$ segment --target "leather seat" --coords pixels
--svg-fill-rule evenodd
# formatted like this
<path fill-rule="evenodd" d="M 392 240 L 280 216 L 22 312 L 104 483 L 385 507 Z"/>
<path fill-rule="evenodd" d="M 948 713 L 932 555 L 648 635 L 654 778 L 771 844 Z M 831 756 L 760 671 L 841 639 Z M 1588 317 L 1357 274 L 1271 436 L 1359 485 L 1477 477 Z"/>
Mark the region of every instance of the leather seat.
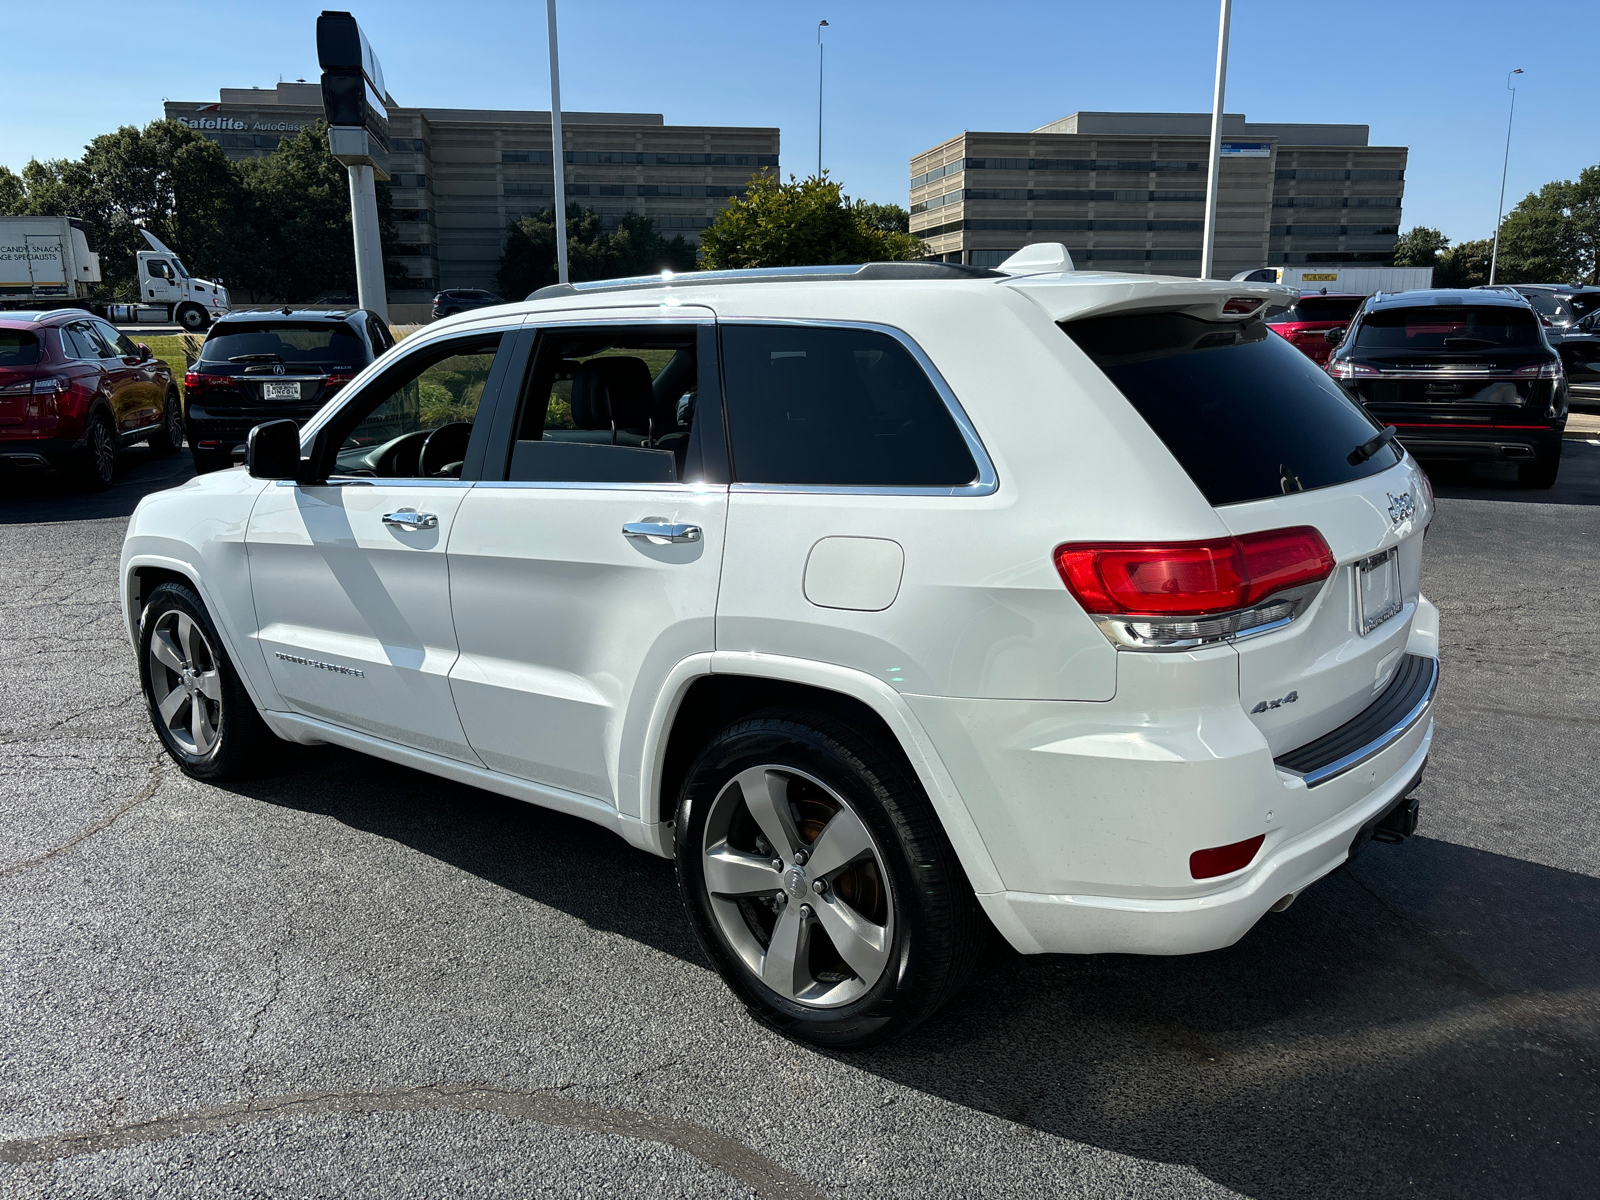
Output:
<path fill-rule="evenodd" d="M 649 367 L 642 359 L 629 356 L 606 356 L 582 362 L 573 373 L 571 403 L 574 430 L 546 430 L 543 436 L 547 440 L 635 446 L 648 445 L 654 397 Z"/>

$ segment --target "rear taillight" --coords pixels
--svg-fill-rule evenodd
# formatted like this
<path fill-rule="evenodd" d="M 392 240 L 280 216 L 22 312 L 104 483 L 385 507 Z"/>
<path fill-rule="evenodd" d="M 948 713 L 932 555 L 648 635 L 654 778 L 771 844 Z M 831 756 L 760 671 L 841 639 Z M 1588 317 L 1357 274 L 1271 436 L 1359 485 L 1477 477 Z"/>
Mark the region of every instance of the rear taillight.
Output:
<path fill-rule="evenodd" d="M 1222 313 L 1230 315 L 1243 315 L 1253 312 L 1262 305 L 1263 301 L 1254 297 L 1233 297 L 1226 301 L 1222 307 Z"/>
<path fill-rule="evenodd" d="M 350 373 L 331 373 L 326 378 L 325 385 L 328 390 L 332 390 L 341 387 L 349 382 L 354 378 L 354 374 Z"/>
<path fill-rule="evenodd" d="M 203 390 L 217 388 L 237 388 L 237 382 L 232 376 L 208 374 L 201 372 L 190 371 L 185 374 L 184 385 L 187 390 Z"/>
<path fill-rule="evenodd" d="M 1359 377 L 1376 377 L 1382 373 L 1377 369 L 1363 364 L 1340 360 L 1329 362 L 1326 367 L 1327 372 L 1335 379 L 1347 379 Z"/>
<path fill-rule="evenodd" d="M 1515 369 L 1511 374 L 1516 378 L 1556 379 L 1561 377 L 1563 372 L 1561 366 L 1558 362 L 1546 362 L 1537 364 L 1533 364 Z"/>
<path fill-rule="evenodd" d="M 1190 857 L 1189 863 L 1191 876 L 1196 879 L 1208 879 L 1232 873 L 1249 865 L 1264 843 L 1265 835 L 1260 834 L 1246 840 L 1223 846 L 1195 851 Z"/>
<path fill-rule="evenodd" d="M 0 395 L 53 395 L 67 391 L 70 387 L 70 381 L 60 377 L 48 376 L 11 384 L 0 388 Z"/>
<path fill-rule="evenodd" d="M 1200 617 L 1246 608 L 1280 592 L 1326 579 L 1335 566 L 1332 554 L 1317 529 L 1298 527 L 1197 542 L 1146 544 L 1065 544 L 1055 551 L 1056 566 L 1068 588 L 1090 614 Z"/>

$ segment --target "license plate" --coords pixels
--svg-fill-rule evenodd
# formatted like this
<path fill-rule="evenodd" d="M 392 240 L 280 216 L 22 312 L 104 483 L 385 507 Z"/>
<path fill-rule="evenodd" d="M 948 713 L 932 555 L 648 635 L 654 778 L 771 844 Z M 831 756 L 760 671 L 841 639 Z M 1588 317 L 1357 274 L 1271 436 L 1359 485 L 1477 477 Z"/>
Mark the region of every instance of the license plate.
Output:
<path fill-rule="evenodd" d="M 300 385 L 296 383 L 280 383 L 268 382 L 263 384 L 264 392 L 264 398 L 268 400 L 300 400 Z"/>
<path fill-rule="evenodd" d="M 1403 609 L 1398 558 L 1398 547 L 1356 563 L 1356 572 L 1359 632 L 1364 637 Z"/>

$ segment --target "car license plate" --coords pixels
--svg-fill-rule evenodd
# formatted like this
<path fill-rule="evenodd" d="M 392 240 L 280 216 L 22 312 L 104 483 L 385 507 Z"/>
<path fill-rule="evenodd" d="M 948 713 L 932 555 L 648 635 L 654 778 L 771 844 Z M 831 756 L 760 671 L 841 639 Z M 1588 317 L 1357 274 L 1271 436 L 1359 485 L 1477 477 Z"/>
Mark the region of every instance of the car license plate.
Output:
<path fill-rule="evenodd" d="M 1383 553 L 1358 562 L 1356 569 L 1359 633 L 1365 636 L 1401 611 L 1403 607 L 1398 559 L 1398 547 L 1393 547 Z"/>
<path fill-rule="evenodd" d="M 268 400 L 300 400 L 300 383 L 280 383 L 268 382 L 263 384 L 264 392 L 264 398 Z"/>

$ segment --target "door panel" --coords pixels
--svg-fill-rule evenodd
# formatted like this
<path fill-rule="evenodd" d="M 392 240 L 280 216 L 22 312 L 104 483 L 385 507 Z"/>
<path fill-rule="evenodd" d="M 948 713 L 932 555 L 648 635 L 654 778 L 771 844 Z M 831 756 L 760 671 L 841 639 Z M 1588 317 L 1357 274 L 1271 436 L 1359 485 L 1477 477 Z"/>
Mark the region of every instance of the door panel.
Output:
<path fill-rule="evenodd" d="M 333 485 L 274 485 L 265 490 L 252 513 L 247 541 L 260 645 L 277 690 L 295 711 L 441 755 L 475 763 L 451 699 L 448 676 L 457 656 L 445 551 L 459 508 L 472 485 L 395 479 Z M 410 529 L 383 521 L 384 516 L 407 509 L 437 518 L 435 527 Z"/>

